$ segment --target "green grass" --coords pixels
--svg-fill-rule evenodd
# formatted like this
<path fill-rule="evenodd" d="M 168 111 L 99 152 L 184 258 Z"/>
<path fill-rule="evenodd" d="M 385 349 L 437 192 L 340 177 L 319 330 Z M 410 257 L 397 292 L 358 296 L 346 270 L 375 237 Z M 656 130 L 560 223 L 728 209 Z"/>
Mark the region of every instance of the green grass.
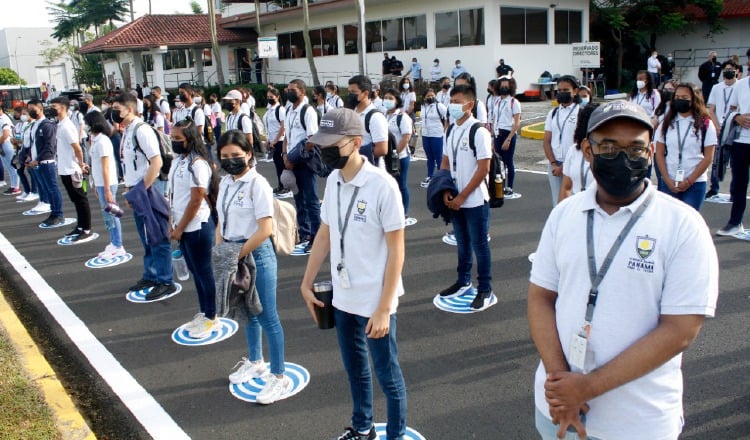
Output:
<path fill-rule="evenodd" d="M 18 360 L 17 355 L 5 332 L 0 328 L 0 439 L 48 440 L 61 438 L 56 429 L 51 411 L 47 406 L 39 390 L 29 379 L 25 374 Z"/>

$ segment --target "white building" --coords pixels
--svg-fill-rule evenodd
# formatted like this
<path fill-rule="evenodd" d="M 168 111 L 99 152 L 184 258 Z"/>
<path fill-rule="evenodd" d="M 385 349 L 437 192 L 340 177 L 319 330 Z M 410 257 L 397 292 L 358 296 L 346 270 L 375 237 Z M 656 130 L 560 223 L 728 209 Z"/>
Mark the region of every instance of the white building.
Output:
<path fill-rule="evenodd" d="M 58 43 L 52 36 L 53 28 L 41 27 L 43 28 L 7 28 L 0 30 L 0 67 L 8 67 L 18 72 L 21 78 L 31 85 L 45 83 L 53 85 L 59 90 L 75 87 L 73 65 L 69 58 L 65 56 L 53 61 L 48 66 L 40 52 L 48 47 L 56 47 Z"/>

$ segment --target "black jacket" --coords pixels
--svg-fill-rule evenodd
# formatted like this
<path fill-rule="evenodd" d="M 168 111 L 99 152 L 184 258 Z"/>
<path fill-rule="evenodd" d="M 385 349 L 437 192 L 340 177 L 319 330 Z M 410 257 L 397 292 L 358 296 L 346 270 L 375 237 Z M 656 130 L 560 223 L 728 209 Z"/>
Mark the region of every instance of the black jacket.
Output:
<path fill-rule="evenodd" d="M 434 218 L 442 217 L 446 224 L 450 223 L 451 219 L 451 210 L 444 204 L 443 195 L 446 190 L 450 191 L 453 197 L 458 194 L 458 190 L 449 170 L 437 170 L 430 180 L 427 190 L 427 202 L 428 208 L 432 213 Z"/>
<path fill-rule="evenodd" d="M 42 118 L 38 124 L 33 135 L 34 137 L 34 148 L 36 148 L 36 153 L 37 161 L 56 160 L 57 140 L 56 134 L 57 128 L 57 124 L 46 118 Z"/>

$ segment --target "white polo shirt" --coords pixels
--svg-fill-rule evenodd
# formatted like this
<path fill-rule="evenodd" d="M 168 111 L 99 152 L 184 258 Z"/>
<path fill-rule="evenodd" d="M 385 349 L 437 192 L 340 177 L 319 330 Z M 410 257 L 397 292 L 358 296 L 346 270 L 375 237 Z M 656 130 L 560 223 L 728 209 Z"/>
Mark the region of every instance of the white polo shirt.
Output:
<path fill-rule="evenodd" d="M 688 177 L 697 167 L 704 157 L 701 151 L 701 129 L 697 130 L 693 127 L 694 121 L 692 115 L 686 118 L 678 115 L 666 132 L 666 143 L 663 131 L 663 123 L 658 126 L 655 133 L 655 142 L 665 143 L 667 149 L 666 162 L 668 173 L 671 179 L 675 178 L 677 169 L 680 167 L 679 160 L 679 150 L 678 131 L 680 138 L 686 135 L 685 139 L 681 167 L 685 173 L 685 177 Z M 714 124 L 708 122 L 705 140 L 705 147 L 715 147 L 718 142 Z M 707 181 L 708 169 L 695 181 L 700 182 Z"/>
<path fill-rule="evenodd" d="M 568 147 L 574 143 L 574 135 L 580 108 L 578 104 L 571 104 L 566 107 L 561 105 L 549 111 L 545 123 L 545 131 L 551 132 L 551 146 L 554 156 L 557 161 L 564 162 L 566 152 Z"/>
<path fill-rule="evenodd" d="M 591 284 L 587 264 L 587 216 L 589 210 L 594 209 L 595 256 L 598 268 L 633 213 L 652 192 L 654 199 L 627 236 L 600 285 L 588 345 L 595 356 L 591 370 L 606 364 L 657 327 L 661 315 L 714 315 L 718 293 L 718 259 L 709 229 L 700 214 L 686 204 L 658 191 L 646 180 L 648 188 L 637 200 L 610 216 L 596 204 L 597 186 L 593 185 L 584 192 L 566 199 L 554 208 L 545 224 L 532 267 L 530 282 L 558 294 L 555 306 L 556 324 L 565 358 L 570 358 L 570 342 L 573 334 L 579 331 L 583 323 Z M 605 439 L 677 439 L 683 425 L 681 353 L 646 375 L 589 401 L 586 428 L 589 436 Z M 544 392 L 546 372 L 541 361 L 535 375 L 535 404 L 542 414 L 549 414 Z"/>
<path fill-rule="evenodd" d="M 568 148 L 563 166 L 563 174 L 571 179 L 572 183 L 571 194 L 576 194 L 587 188 L 596 182 L 591 172 L 589 163 L 585 158 L 581 150 L 577 149 L 575 143 Z"/>
<path fill-rule="evenodd" d="M 254 166 L 245 174 L 235 181 L 231 175 L 224 176 L 220 183 L 217 199 L 217 209 L 220 223 L 219 230 L 225 240 L 246 240 L 258 230 L 258 220 L 268 217 L 272 217 L 274 213 L 272 188 L 266 179 L 258 173 Z"/>
<path fill-rule="evenodd" d="M 400 96 L 401 98 L 404 111 L 408 111 L 410 107 L 412 102 L 414 102 L 415 103 L 415 107 L 414 111 L 416 111 L 416 95 L 415 92 L 411 91 L 403 91 Z"/>
<path fill-rule="evenodd" d="M 136 117 L 127 127 L 122 135 L 121 145 L 122 163 L 124 167 L 124 179 L 126 187 L 130 188 L 134 186 L 142 180 L 149 165 L 149 159 L 153 158 L 160 155 L 159 139 L 153 129 L 147 124 L 140 125 L 144 121 L 140 118 Z M 136 134 L 141 151 L 135 151 L 136 145 L 133 141 L 134 134 L 137 126 L 139 126 Z"/>
<path fill-rule="evenodd" d="M 660 93 L 655 88 L 652 92 L 650 98 L 646 92 L 639 92 L 634 98 L 630 98 L 630 102 L 636 103 L 637 105 L 641 106 L 644 110 L 649 116 L 653 116 L 654 112 L 659 106 L 661 102 L 661 98 Z"/>
<path fill-rule="evenodd" d="M 276 105 L 269 107 L 263 117 L 263 122 L 268 133 L 266 138 L 270 141 L 273 141 L 278 134 L 285 120 L 286 112 L 284 107 L 277 103 Z M 284 137 L 282 136 L 278 141 L 282 141 Z M 277 109 L 278 111 L 278 120 L 277 117 Z"/>
<path fill-rule="evenodd" d="M 190 117 L 192 118 L 196 126 L 203 127 L 206 122 L 206 118 L 202 108 L 194 103 L 189 107 L 183 107 L 182 109 L 176 110 L 173 116 L 174 125 L 181 121 Z M 193 116 L 193 111 L 195 108 L 195 113 Z"/>
<path fill-rule="evenodd" d="M 287 143 L 287 154 L 295 149 L 299 143 L 307 139 L 316 133 L 319 127 L 319 123 L 316 112 L 314 107 L 309 106 L 304 115 L 305 128 L 300 121 L 302 108 L 307 104 L 300 103 L 295 110 L 294 106 L 287 112 L 287 116 L 285 120 Z"/>
<path fill-rule="evenodd" d="M 438 93 L 437 91 L 436 98 L 437 102 L 442 103 L 447 108 L 450 103 L 450 93 L 451 89 L 450 88 L 447 90 L 441 89 Z"/>
<path fill-rule="evenodd" d="M 167 115 L 171 114 L 171 110 L 169 106 L 169 103 L 167 99 L 163 97 L 160 97 L 158 103 L 160 110 L 160 111 L 163 115 Z"/>
<path fill-rule="evenodd" d="M 735 90 L 731 99 L 729 105 L 736 107 L 740 114 L 746 114 L 750 113 L 750 77 L 746 77 L 736 82 L 734 91 Z M 739 137 L 735 140 L 737 142 L 746 144 L 750 144 L 750 128 L 741 128 Z"/>
<path fill-rule="evenodd" d="M 729 112 L 731 98 L 734 92 L 734 86 L 738 83 L 735 81 L 733 85 L 728 85 L 723 81 L 713 86 L 707 102 L 708 106 L 712 105 L 715 107 L 715 111 L 719 124 L 723 124 L 725 118 Z"/>
<path fill-rule="evenodd" d="M 499 134 L 499 130 L 511 130 L 514 124 L 514 116 L 521 113 L 521 104 L 517 99 L 509 95 L 505 98 L 497 97 L 496 105 L 495 118 L 493 121 L 493 127 L 495 134 Z"/>
<path fill-rule="evenodd" d="M 72 146 L 74 144 L 79 144 L 80 140 L 78 134 L 72 121 L 67 117 L 58 121 L 57 128 L 57 163 L 58 175 L 63 176 L 72 175 L 77 172 L 82 172 L 79 165 Z"/>
<path fill-rule="evenodd" d="M 173 159 L 169 174 L 169 187 L 170 211 L 172 224 L 174 228 L 181 222 L 191 198 L 192 188 L 203 188 L 208 191 L 212 171 L 209 164 L 202 158 L 196 158 L 190 168 L 190 156 L 181 155 Z M 202 198 L 200 207 L 196 215 L 187 225 L 184 232 L 193 232 L 201 229 L 201 223 L 207 222 L 210 216 L 210 208 L 205 198 Z M 189 169 L 192 168 L 192 174 Z"/>
<path fill-rule="evenodd" d="M 404 113 L 401 109 L 397 109 L 392 113 L 387 116 L 388 126 L 389 131 L 394 135 L 397 145 L 399 145 L 403 136 L 412 133 L 413 127 L 412 121 L 408 114 Z M 399 159 L 401 159 L 409 157 L 408 144 L 399 154 Z M 398 123 L 399 115 L 401 115 L 400 126 Z"/>
<path fill-rule="evenodd" d="M 389 140 L 388 139 L 388 123 L 384 114 L 379 111 L 372 102 L 358 115 L 360 115 L 362 122 L 365 127 L 365 131 L 363 135 L 362 145 L 368 145 Z M 371 111 L 375 111 L 370 118 L 369 133 L 367 125 L 366 117 Z"/>
<path fill-rule="evenodd" d="M 397 181 L 385 172 L 365 160 L 361 169 L 350 182 L 344 182 L 339 170 L 334 170 L 327 179 L 321 211 L 321 221 L 330 227 L 330 251 L 331 273 L 334 294 L 333 305 L 339 310 L 364 317 L 370 317 L 379 305 L 384 282 L 388 251 L 385 234 L 405 228 L 405 216 Z M 347 209 L 357 187 L 359 188 L 349 220 L 344 239 L 345 265 L 349 277 L 351 288 L 346 289 L 341 286 L 337 266 L 341 261 L 339 217 L 344 224 Z M 399 275 L 396 295 L 391 305 L 391 313 L 395 313 L 398 305 L 398 297 L 404 294 L 402 279 Z M 339 184 L 341 194 L 339 205 L 338 198 Z"/>
<path fill-rule="evenodd" d="M 446 106 L 441 103 L 436 101 L 434 104 L 424 104 L 421 109 L 422 129 L 422 137 L 443 138 L 445 131 L 443 121 L 448 118 L 448 112 Z"/>
<path fill-rule="evenodd" d="M 239 130 L 246 134 L 251 134 L 253 127 L 253 122 L 251 118 L 245 114 L 240 111 L 236 113 L 231 113 L 227 116 L 226 129 L 227 131 L 232 130 Z"/>
<path fill-rule="evenodd" d="M 469 135 L 472 125 L 479 121 L 470 116 L 461 126 L 454 125 L 449 136 L 445 139 L 443 151 L 443 155 L 448 158 L 450 171 L 459 192 L 463 191 L 476 172 L 478 160 L 491 159 L 493 146 L 489 131 L 482 127 L 477 130 L 475 137 L 476 156 L 470 147 L 469 140 Z M 460 208 L 472 208 L 480 206 L 490 199 L 487 184 L 481 183 L 467 198 Z"/>
<path fill-rule="evenodd" d="M 113 147 L 111 140 L 108 136 L 100 133 L 94 136 L 93 133 L 90 137 L 93 143 L 90 149 L 92 178 L 93 177 L 95 186 L 100 187 L 108 187 L 117 184 L 117 175 L 116 160 L 114 156 Z M 104 177 L 102 159 L 104 157 L 108 158 L 107 163 L 107 168 L 109 180 L 105 181 Z"/>

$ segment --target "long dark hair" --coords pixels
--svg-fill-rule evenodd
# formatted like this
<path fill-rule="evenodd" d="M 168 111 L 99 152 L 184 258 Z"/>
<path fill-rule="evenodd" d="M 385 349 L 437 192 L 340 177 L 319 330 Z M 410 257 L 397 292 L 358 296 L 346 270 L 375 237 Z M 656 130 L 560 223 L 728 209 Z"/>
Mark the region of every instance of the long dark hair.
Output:
<path fill-rule="evenodd" d="M 245 153 L 250 153 L 252 158 L 254 159 L 254 153 L 253 146 L 249 142 L 246 134 L 239 130 L 230 130 L 221 135 L 217 144 L 217 156 L 219 156 L 222 148 L 228 145 L 238 145 Z M 252 163 L 248 166 L 253 167 Z"/>
<path fill-rule="evenodd" d="M 208 163 L 211 170 L 211 175 L 207 195 L 208 202 L 212 212 L 215 210 L 218 193 L 219 180 L 200 132 L 192 119 L 184 119 L 174 125 L 173 129 L 180 129 L 185 139 L 185 146 L 190 163 L 192 164 L 195 159 L 199 158 L 204 160 Z"/>
<path fill-rule="evenodd" d="M 678 114 L 674 108 L 674 100 L 678 89 L 682 88 L 689 89 L 691 96 L 691 111 L 694 122 L 695 135 L 701 130 L 705 120 L 710 117 L 706 108 L 701 91 L 694 83 L 688 82 L 679 83 L 675 88 L 675 92 L 670 103 L 669 111 L 667 112 L 662 124 L 662 133 L 666 139 L 667 131 L 674 121 Z"/>
<path fill-rule="evenodd" d="M 96 134 L 103 134 L 110 138 L 111 134 L 111 129 L 109 124 L 102 113 L 98 111 L 93 111 L 88 113 L 84 117 L 84 123 L 89 126 L 90 132 Z"/>
<path fill-rule="evenodd" d="M 159 113 L 160 109 L 159 105 L 156 103 L 156 99 L 152 96 L 146 96 L 143 98 L 144 104 L 148 101 L 148 113 L 144 115 L 148 121 L 154 122 L 157 113 Z"/>
<path fill-rule="evenodd" d="M 587 137 L 587 130 L 589 121 L 592 113 L 601 104 L 590 102 L 579 111 L 578 116 L 576 128 L 574 134 L 574 139 L 577 150 L 581 150 L 581 141 Z"/>
<path fill-rule="evenodd" d="M 661 116 L 665 114 L 667 107 L 667 103 L 671 102 L 671 98 L 669 99 L 664 99 L 663 93 L 664 88 L 667 84 L 671 84 L 676 90 L 676 82 L 670 79 L 664 82 L 661 87 L 662 99 L 659 105 L 654 111 L 655 116 Z M 674 93 L 672 91 L 672 96 Z"/>
<path fill-rule="evenodd" d="M 646 81 L 646 87 L 647 91 L 646 94 L 650 100 L 654 92 L 654 87 L 653 79 L 651 75 L 648 71 L 644 70 L 637 71 L 636 80 L 637 80 L 638 75 L 644 74 L 646 78 L 645 83 Z M 630 93 L 629 97 L 632 99 L 636 97 L 640 93 L 636 83 L 633 87 Z"/>

